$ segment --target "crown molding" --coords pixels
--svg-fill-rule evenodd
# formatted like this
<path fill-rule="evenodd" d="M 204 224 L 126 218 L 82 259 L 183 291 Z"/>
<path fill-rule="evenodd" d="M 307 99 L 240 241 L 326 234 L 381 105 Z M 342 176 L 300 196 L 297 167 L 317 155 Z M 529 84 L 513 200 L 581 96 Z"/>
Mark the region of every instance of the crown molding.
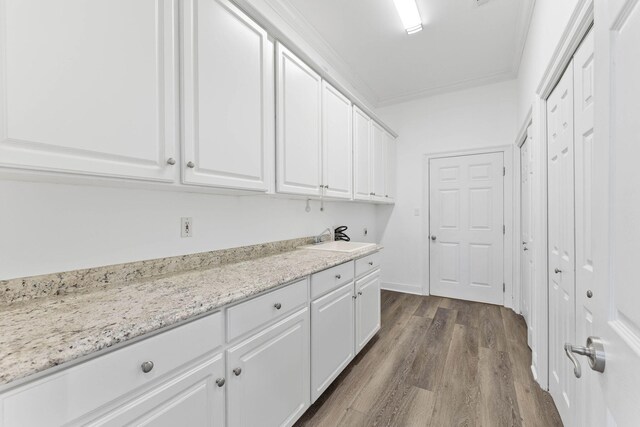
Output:
<path fill-rule="evenodd" d="M 315 28 L 301 13 L 298 9 L 287 0 L 264 0 L 281 18 L 291 26 L 293 30 L 311 46 L 329 65 L 320 67 L 327 73 L 339 81 L 341 77 L 352 87 L 352 92 L 354 92 L 363 100 L 374 107 L 377 105 L 378 98 L 375 92 L 353 69 L 344 59 L 320 34 Z"/>
<path fill-rule="evenodd" d="M 518 75 L 522 58 L 526 44 L 535 6 L 535 0 L 524 0 L 519 19 L 516 22 L 516 31 L 514 51 L 513 71 L 516 76 Z"/>
<path fill-rule="evenodd" d="M 398 96 L 393 96 L 381 99 L 378 104 L 378 107 L 384 107 L 444 93 L 453 92 L 505 81 L 517 78 L 517 76 L 511 68 L 489 75 L 475 77 L 458 81 L 453 83 L 435 87 L 428 87 L 421 90 L 409 92 Z"/>

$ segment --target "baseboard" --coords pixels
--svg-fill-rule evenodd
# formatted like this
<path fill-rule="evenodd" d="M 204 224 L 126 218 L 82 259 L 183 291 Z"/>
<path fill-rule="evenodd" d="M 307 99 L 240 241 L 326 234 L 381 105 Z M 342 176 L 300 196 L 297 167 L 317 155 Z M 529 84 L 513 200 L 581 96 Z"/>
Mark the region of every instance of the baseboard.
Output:
<path fill-rule="evenodd" d="M 423 295 L 422 287 L 418 285 L 413 285 L 396 283 L 386 282 L 381 282 L 381 289 L 411 294 L 419 295 Z"/>
<path fill-rule="evenodd" d="M 537 372 L 536 367 L 532 364 L 530 368 L 533 376 L 533 378 L 537 383 L 538 381 L 538 376 Z"/>

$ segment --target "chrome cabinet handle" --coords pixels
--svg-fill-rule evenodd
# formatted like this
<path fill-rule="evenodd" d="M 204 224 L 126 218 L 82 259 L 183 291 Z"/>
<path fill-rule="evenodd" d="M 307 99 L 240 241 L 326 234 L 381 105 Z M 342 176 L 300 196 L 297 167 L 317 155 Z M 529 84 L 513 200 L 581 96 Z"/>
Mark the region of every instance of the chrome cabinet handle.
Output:
<path fill-rule="evenodd" d="M 356 295 L 353 295 L 352 298 L 353 299 L 355 300 L 357 297 Z"/>
<path fill-rule="evenodd" d="M 189 168 L 193 168 L 191 169 L 195 168 L 195 163 L 191 161 L 190 161 L 185 165 Z"/>
<path fill-rule="evenodd" d="M 176 164 L 176 160 L 173 158 L 168 158 L 167 160 L 167 164 L 170 165 L 174 165 Z"/>
<path fill-rule="evenodd" d="M 586 295 L 588 298 L 592 298 L 593 296 L 593 292 L 591 290 L 587 290 Z"/>
<path fill-rule="evenodd" d="M 586 347 L 579 346 L 575 346 L 569 343 L 565 343 L 564 347 L 565 353 L 574 365 L 574 373 L 576 378 L 580 378 L 582 374 L 581 370 L 581 366 L 574 354 L 582 355 L 587 357 L 590 368 L 595 371 L 602 373 L 605 369 L 605 363 L 606 357 L 603 344 L 601 338 L 589 336 L 587 339 Z"/>
<path fill-rule="evenodd" d="M 556 270 L 554 270 L 556 274 L 560 273 L 563 271 L 557 268 L 554 269 Z"/>
<path fill-rule="evenodd" d="M 281 303 L 275 303 L 274 306 L 277 310 L 280 310 L 282 306 Z"/>
<path fill-rule="evenodd" d="M 432 235 L 431 238 L 432 241 L 434 241 L 438 238 L 434 235 Z"/>
<path fill-rule="evenodd" d="M 153 369 L 154 365 L 155 364 L 151 361 L 146 361 L 141 364 L 141 368 L 144 373 L 148 373 Z"/>
<path fill-rule="evenodd" d="M 525 245 L 528 243 L 526 241 L 522 241 L 522 244 Z"/>
<path fill-rule="evenodd" d="M 235 376 L 240 376 L 241 372 L 242 374 L 242 369 L 240 368 L 235 368 L 231 371 L 233 372 Z"/>
<path fill-rule="evenodd" d="M 226 382 L 224 378 L 217 378 L 219 379 L 215 379 L 217 380 L 215 381 L 218 386 L 219 387 L 220 387 L 224 386 L 225 382 Z"/>
<path fill-rule="evenodd" d="M 367 263 L 371 266 L 373 266 L 374 263 L 371 261 Z"/>
<path fill-rule="evenodd" d="M 528 251 L 529 249 L 525 246 L 523 249 L 524 251 Z"/>
<path fill-rule="evenodd" d="M 362 293 L 361 291 L 360 291 L 358 291 L 358 295 L 360 295 L 361 297 Z"/>
<path fill-rule="evenodd" d="M 335 277 L 335 278 L 339 280 L 340 278 L 341 280 L 341 275 L 340 274 L 336 274 Z"/>

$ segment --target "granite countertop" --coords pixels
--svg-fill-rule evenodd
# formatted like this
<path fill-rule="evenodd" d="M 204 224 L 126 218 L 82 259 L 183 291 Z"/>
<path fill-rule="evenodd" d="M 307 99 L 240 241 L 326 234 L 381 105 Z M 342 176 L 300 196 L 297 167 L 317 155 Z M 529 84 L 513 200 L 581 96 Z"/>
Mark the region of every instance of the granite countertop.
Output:
<path fill-rule="evenodd" d="M 352 253 L 299 249 L 255 259 L 208 268 L 149 278 L 122 284 L 105 284 L 62 296 L 57 295 L 20 302 L 0 307 L 0 388 L 4 389 L 29 376 L 59 365 L 64 364 L 145 334 L 180 323 L 279 286 L 322 270 L 378 251 L 382 247 L 375 245 Z"/>

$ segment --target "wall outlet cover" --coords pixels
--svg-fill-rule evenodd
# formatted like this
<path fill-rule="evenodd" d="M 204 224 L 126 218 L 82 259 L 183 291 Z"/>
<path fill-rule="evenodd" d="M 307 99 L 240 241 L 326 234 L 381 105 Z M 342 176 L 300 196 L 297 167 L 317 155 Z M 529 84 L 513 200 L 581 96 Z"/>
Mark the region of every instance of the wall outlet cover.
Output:
<path fill-rule="evenodd" d="M 193 235 L 193 226 L 192 217 L 182 217 L 181 220 L 181 237 L 185 238 L 186 237 L 192 237 Z"/>

